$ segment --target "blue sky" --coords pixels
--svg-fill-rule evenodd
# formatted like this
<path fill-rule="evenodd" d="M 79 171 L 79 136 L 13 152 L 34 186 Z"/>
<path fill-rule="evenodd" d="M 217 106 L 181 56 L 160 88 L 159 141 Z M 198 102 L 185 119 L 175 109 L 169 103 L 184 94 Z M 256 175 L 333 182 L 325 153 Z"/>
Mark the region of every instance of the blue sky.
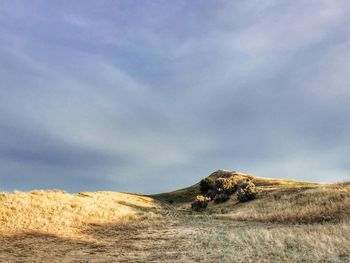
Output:
<path fill-rule="evenodd" d="M 150 193 L 165 191 L 193 184 L 216 169 L 225 168 L 263 176 L 326 182 L 349 180 L 350 130 L 350 1 L 280 1 L 276 0 L 214 1 L 31 1 L 2 0 L 0 7 L 0 190 L 26 190 L 42 188 L 58 188 L 70 191 L 95 190 L 111 190 Z"/>

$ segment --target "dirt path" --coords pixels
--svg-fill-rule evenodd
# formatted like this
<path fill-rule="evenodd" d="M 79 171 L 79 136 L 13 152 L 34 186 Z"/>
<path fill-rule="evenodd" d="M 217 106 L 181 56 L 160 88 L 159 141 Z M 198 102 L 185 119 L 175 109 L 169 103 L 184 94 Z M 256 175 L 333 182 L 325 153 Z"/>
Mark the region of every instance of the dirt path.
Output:
<path fill-rule="evenodd" d="M 164 214 L 168 217 L 176 217 L 178 216 L 178 212 L 176 208 L 173 206 L 165 202 L 159 200 L 160 203 L 162 207 L 166 210 L 166 214 Z"/>

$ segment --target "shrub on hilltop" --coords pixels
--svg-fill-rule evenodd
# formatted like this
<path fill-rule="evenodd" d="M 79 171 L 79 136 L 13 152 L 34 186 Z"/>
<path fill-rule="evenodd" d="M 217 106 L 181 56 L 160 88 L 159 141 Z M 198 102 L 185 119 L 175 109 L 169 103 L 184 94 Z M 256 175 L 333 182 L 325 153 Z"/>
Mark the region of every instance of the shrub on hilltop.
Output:
<path fill-rule="evenodd" d="M 228 195 L 230 195 L 234 193 L 237 190 L 238 186 L 237 182 L 233 177 L 229 178 L 218 178 L 215 180 L 215 184 L 214 188 L 217 193 L 219 194 L 224 193 Z"/>
<path fill-rule="evenodd" d="M 217 193 L 216 192 L 214 189 L 210 189 L 205 196 L 207 197 L 211 200 L 213 200 L 215 197 Z"/>
<path fill-rule="evenodd" d="M 213 190 L 214 186 L 214 180 L 212 178 L 208 177 L 203 179 L 200 181 L 200 191 L 202 195 L 207 195 L 209 191 Z"/>
<path fill-rule="evenodd" d="M 191 206 L 192 210 L 199 211 L 206 208 L 208 204 L 209 200 L 210 199 L 202 195 L 199 195 L 195 197 L 197 198 L 192 202 Z"/>
<path fill-rule="evenodd" d="M 228 194 L 224 193 L 220 193 L 216 195 L 215 196 L 213 200 L 214 200 L 214 203 L 219 204 L 217 203 L 222 203 L 228 200 L 231 197 Z"/>
<path fill-rule="evenodd" d="M 247 181 L 241 184 L 237 194 L 237 198 L 240 202 L 244 202 L 252 200 L 256 198 L 256 195 L 257 193 L 255 184 L 250 180 L 247 180 Z"/>
<path fill-rule="evenodd" d="M 229 197 L 238 191 L 237 195 L 237 199 L 241 202 L 252 200 L 256 198 L 256 189 L 255 185 L 251 180 L 239 175 L 227 177 L 220 177 L 215 179 L 208 177 L 200 181 L 200 191 L 202 195 L 198 195 L 195 200 L 191 203 L 192 210 L 199 211 L 207 207 L 208 203 L 212 200 L 216 204 L 225 202 L 231 198 Z"/>

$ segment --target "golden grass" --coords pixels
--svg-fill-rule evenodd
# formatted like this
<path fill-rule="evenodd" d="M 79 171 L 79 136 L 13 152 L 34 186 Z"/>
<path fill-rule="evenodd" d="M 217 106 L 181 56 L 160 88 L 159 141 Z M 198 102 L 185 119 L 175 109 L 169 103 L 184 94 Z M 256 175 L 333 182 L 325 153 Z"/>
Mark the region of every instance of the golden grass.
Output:
<path fill-rule="evenodd" d="M 0 262 L 108 262 L 112 257 L 114 262 L 119 256 L 116 249 L 91 261 L 95 254 L 102 253 L 110 237 L 109 232 L 117 234 L 112 239 L 116 242 L 127 240 L 133 232 L 129 227 L 132 221 L 138 224 L 133 226 L 142 229 L 145 223 L 157 220 L 160 216 L 158 210 L 162 208 L 159 202 L 149 197 L 132 194 L 112 192 L 104 192 L 69 194 L 58 190 L 38 191 L 27 192 L 0 193 Z"/>
<path fill-rule="evenodd" d="M 57 190 L 45 191 L 39 190 L 26 193 L 25 192 L 3 193 L 0 194 L 0 233 L 13 233 L 27 231 L 37 231 L 49 233 L 61 233 L 59 235 L 72 236 L 77 228 L 87 224 L 96 223 L 105 223 L 123 221 L 127 221 L 131 218 L 136 217 L 142 210 L 151 209 L 155 209 L 160 206 L 154 200 L 149 197 L 123 193 L 105 192 L 70 194 Z"/>
<path fill-rule="evenodd" d="M 131 220 L 127 224 L 118 222 L 110 224 L 92 224 L 83 230 L 84 239 L 70 238 L 63 238 L 58 234 L 28 233 L 9 236 L 0 236 L 0 262 L 134 262 L 292 262 L 350 262 L 350 225 L 345 223 L 341 224 L 330 224 L 284 225 L 265 223 L 241 222 L 218 219 L 209 214 L 208 216 L 182 216 L 178 218 L 142 218 L 142 220 Z"/>
<path fill-rule="evenodd" d="M 236 221 L 228 221 L 216 220 L 211 215 L 201 221 L 197 219 L 191 223 L 192 227 L 195 231 L 191 236 L 192 249 L 187 252 L 188 262 L 350 262 L 350 226 L 348 223 L 340 224 L 327 224 L 297 225 L 259 224 L 251 222 L 243 222 L 240 224 Z"/>
<path fill-rule="evenodd" d="M 350 185 L 344 184 L 321 186 L 311 189 L 293 188 L 269 190 L 265 192 L 262 188 L 260 194 L 256 200 L 245 203 L 239 203 L 233 196 L 231 201 L 220 205 L 211 205 L 210 208 L 214 213 L 224 212 L 226 214 L 217 216 L 233 220 L 255 221 L 264 222 L 287 223 L 316 223 L 333 222 L 337 223 L 349 220 L 350 216 Z"/>
<path fill-rule="evenodd" d="M 207 177 L 214 179 L 216 179 L 220 177 L 225 178 L 233 176 L 237 178 L 237 182 L 246 178 L 249 179 L 264 192 L 271 191 L 278 189 L 303 188 L 313 188 L 323 186 L 323 184 L 306 182 L 301 182 L 289 180 L 268 178 L 264 178 L 238 172 L 225 170 L 217 170 Z M 174 206 L 181 207 L 185 207 L 194 200 L 196 196 L 200 194 L 200 187 L 198 183 L 189 187 L 169 192 L 152 195 L 155 199 L 161 200 L 165 202 L 171 202 Z"/>
<path fill-rule="evenodd" d="M 350 262 L 350 184 L 342 184 L 326 185 L 251 177 L 258 186 L 259 193 L 256 200 L 244 203 L 238 203 L 234 196 L 227 202 L 217 205 L 210 204 L 205 213 L 190 213 L 190 197 L 198 192 L 198 184 L 188 188 L 151 197 L 125 193 L 105 192 L 70 194 L 58 190 L 5 193 L 0 193 L 0 262 L 184 262 Z M 184 209 L 176 218 L 164 216 L 170 208 L 160 201 L 165 202 L 169 197 L 174 199 L 176 207 Z"/>

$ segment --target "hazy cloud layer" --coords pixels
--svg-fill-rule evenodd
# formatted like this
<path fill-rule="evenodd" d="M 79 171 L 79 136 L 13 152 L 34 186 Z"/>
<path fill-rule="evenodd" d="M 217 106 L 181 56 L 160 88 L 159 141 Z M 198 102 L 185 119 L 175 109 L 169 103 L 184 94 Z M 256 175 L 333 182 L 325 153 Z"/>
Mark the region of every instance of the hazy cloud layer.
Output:
<path fill-rule="evenodd" d="M 218 168 L 226 168 L 268 177 L 283 177 L 300 180 L 323 181 L 340 181 L 349 179 L 350 133 L 350 1 L 345 1 L 236 1 L 37 1 L 1 1 L 0 9 L 0 190 L 46 188 L 60 188 L 72 191 L 105 189 L 146 193 L 164 191 L 191 184 Z"/>

